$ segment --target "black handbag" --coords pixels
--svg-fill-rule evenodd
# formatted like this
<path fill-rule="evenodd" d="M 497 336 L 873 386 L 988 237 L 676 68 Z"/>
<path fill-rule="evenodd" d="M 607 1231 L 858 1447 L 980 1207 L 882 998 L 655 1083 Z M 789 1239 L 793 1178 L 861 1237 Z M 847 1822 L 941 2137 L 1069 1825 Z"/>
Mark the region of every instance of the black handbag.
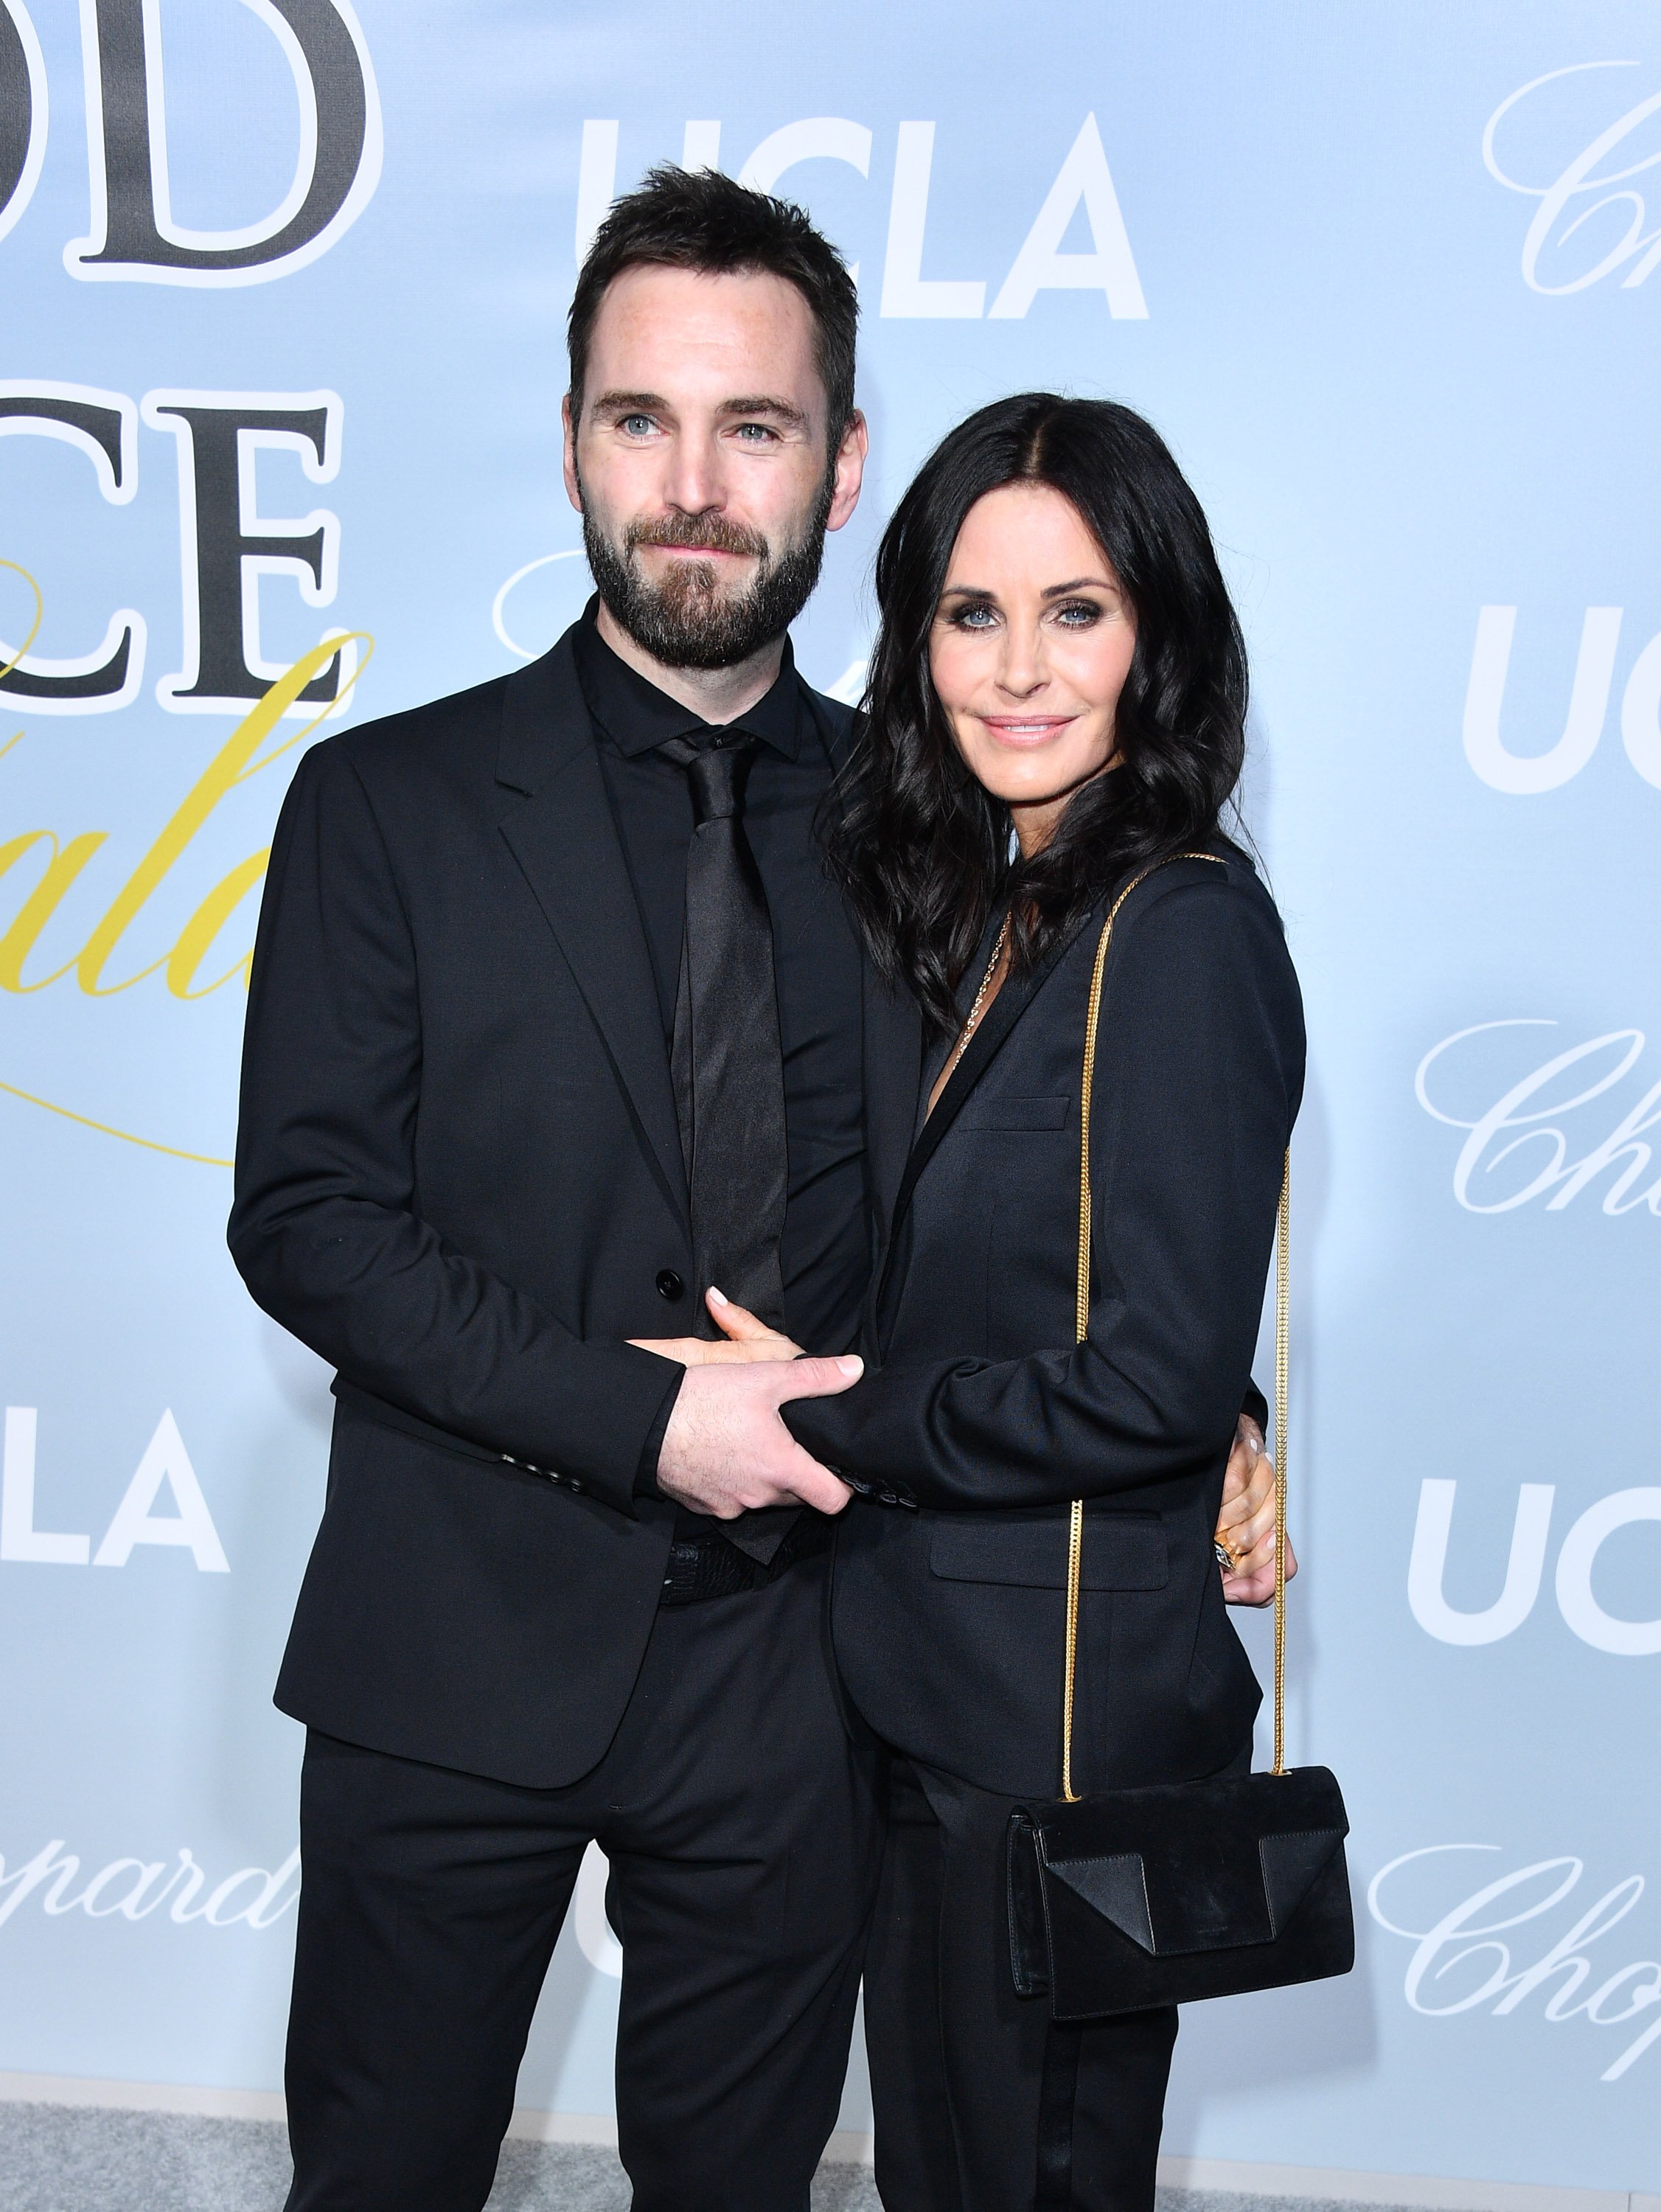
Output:
<path fill-rule="evenodd" d="M 1071 1505 L 1066 1607 L 1061 1801 L 1016 1809 L 1010 1820 L 1007 1857 L 1009 1930 L 1015 1986 L 1021 1996 L 1047 1995 L 1053 2019 L 1066 2023 L 1343 1974 L 1354 1966 L 1354 1923 L 1343 1846 L 1349 1824 L 1337 1781 L 1325 1767 L 1287 1770 L 1284 1759 L 1285 1544 L 1288 1312 L 1289 1156 L 1280 1200 L 1277 1244 L 1276 1418 L 1277 1526 L 1275 1594 L 1274 1766 L 1267 1772 L 1076 1796 L 1072 1787 L 1072 1729 L 1083 1522 L 1082 1500 Z M 1119 893 L 1102 927 L 1093 971 L 1083 1060 L 1076 1332 L 1082 1343 L 1088 1329 L 1091 1221 L 1088 1130 L 1103 978 L 1114 919 L 1149 869 Z"/>

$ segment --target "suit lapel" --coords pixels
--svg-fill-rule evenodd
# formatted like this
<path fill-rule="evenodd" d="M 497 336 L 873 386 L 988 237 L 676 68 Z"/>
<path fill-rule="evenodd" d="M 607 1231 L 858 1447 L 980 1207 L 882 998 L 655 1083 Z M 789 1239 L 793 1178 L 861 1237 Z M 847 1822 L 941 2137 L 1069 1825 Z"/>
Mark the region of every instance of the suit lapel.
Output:
<path fill-rule="evenodd" d="M 912 1146 L 895 1200 L 894 1218 L 898 1221 L 920 1176 L 981 1079 L 1089 919 L 1087 915 L 1068 927 L 1029 971 L 1004 981 Z M 1081 1030 L 1080 1052 L 1082 1060 L 1083 1040 Z"/>
<path fill-rule="evenodd" d="M 914 1129 L 923 1050 L 921 1012 L 910 993 L 886 987 L 866 960 L 864 969 L 864 1051 L 867 1140 L 870 1192 L 876 1215 L 878 1251 L 885 1249 L 893 1227 L 907 1152 Z"/>
<path fill-rule="evenodd" d="M 617 1069 L 671 1201 L 684 1216 L 689 1210 L 684 1164 L 656 987 L 637 902 L 628 877 L 567 635 L 543 659 L 507 679 L 497 781 L 518 793 L 499 824 L 560 945 Z"/>

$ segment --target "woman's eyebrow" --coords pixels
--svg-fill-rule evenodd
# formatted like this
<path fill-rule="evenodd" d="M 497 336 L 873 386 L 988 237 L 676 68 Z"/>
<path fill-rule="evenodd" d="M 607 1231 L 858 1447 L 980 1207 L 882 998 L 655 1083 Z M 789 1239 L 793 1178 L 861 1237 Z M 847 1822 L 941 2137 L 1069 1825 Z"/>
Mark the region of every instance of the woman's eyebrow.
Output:
<path fill-rule="evenodd" d="M 1046 600 L 1083 588 L 1112 589 L 1116 587 L 1106 578 L 1092 576 L 1084 576 L 1047 587 L 1042 595 Z"/>
<path fill-rule="evenodd" d="M 947 585 L 943 589 L 941 598 L 957 596 L 989 599 L 995 598 L 995 594 L 990 588 L 967 584 Z"/>

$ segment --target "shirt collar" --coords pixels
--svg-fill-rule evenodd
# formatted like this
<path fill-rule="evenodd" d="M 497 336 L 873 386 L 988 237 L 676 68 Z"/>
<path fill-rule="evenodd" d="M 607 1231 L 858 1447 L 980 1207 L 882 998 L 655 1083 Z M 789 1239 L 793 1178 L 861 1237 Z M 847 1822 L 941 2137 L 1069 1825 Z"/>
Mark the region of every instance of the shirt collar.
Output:
<path fill-rule="evenodd" d="M 646 752 L 674 738 L 702 738 L 712 726 L 623 661 L 606 643 L 597 630 L 598 595 L 591 599 L 578 626 L 574 644 L 579 682 L 593 718 L 620 752 L 628 758 Z M 790 641 L 786 638 L 778 678 L 762 698 L 724 729 L 746 732 L 790 760 L 798 758 L 802 743 L 800 689 Z"/>

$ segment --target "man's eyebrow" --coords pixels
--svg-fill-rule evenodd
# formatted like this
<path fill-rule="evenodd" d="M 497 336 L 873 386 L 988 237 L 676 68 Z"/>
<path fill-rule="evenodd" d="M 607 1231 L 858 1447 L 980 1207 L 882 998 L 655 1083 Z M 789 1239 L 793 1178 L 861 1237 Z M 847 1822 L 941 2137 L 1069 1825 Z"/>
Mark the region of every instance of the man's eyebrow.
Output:
<path fill-rule="evenodd" d="M 759 395 L 737 398 L 724 402 L 718 412 L 726 417 L 766 415 L 778 418 L 793 427 L 806 429 L 809 426 L 807 416 L 792 404 L 776 396 Z"/>
<path fill-rule="evenodd" d="M 669 411 L 669 403 L 660 395 L 652 392 L 615 390 L 604 392 L 592 402 L 593 412 L 625 413 L 637 411 L 657 413 Z"/>

